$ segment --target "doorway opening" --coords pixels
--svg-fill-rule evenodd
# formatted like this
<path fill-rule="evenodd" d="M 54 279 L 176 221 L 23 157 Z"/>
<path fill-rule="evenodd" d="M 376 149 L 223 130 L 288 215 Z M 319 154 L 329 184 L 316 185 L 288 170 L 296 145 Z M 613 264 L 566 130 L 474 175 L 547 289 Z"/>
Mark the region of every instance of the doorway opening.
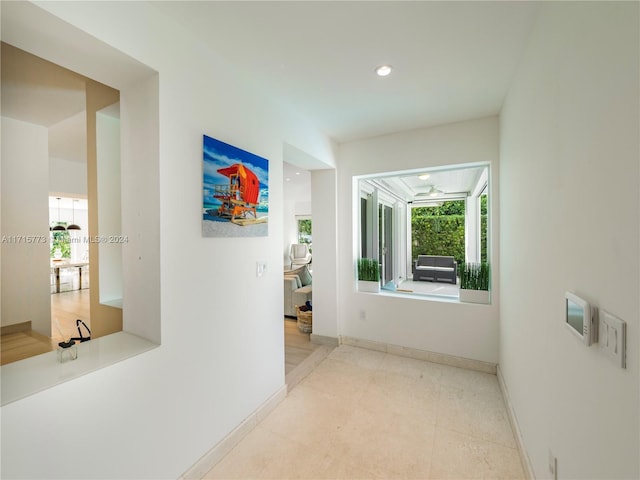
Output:
<path fill-rule="evenodd" d="M 3 151 L 3 205 L 19 206 L 3 210 L 3 234 L 26 240 L 3 246 L 2 337 L 2 365 L 57 349 L 58 343 L 75 337 L 86 338 L 91 336 L 93 320 L 98 322 L 98 336 L 122 331 L 122 238 L 120 234 L 120 148 L 119 91 L 3 42 L 2 47 L 2 130 L 9 140 Z"/>

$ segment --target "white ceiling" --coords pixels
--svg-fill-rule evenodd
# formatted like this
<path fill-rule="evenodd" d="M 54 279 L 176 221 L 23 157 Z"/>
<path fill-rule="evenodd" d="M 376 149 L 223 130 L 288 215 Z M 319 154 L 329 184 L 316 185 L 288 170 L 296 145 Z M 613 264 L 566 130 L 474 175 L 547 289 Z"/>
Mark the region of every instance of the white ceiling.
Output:
<path fill-rule="evenodd" d="M 86 122 L 86 112 L 84 110 L 76 114 L 49 127 L 49 156 L 52 157 L 78 162 L 86 163 L 87 149 Z"/>
<path fill-rule="evenodd" d="M 284 183 L 283 185 L 286 202 L 311 202 L 311 174 L 309 171 L 287 162 L 283 162 L 283 175 Z"/>
<path fill-rule="evenodd" d="M 223 57 L 243 76 L 246 82 L 298 110 L 338 143 L 394 132 L 498 114 L 535 18 L 537 2 L 457 2 L 457 1 L 190 1 L 150 2 L 151 5 L 187 26 L 186 30 Z M 81 141 L 64 141 L 82 128 L 82 113 L 70 118 L 69 116 L 79 111 L 78 85 L 63 87 L 70 99 L 58 98 L 54 104 L 41 99 L 21 107 L 37 123 L 51 127 L 55 157 L 79 160 L 84 147 Z M 11 98 L 23 99 L 27 97 L 5 81 L 19 84 L 20 72 L 8 77 L 3 68 L 2 109 L 4 115 L 14 111 Z M 392 75 L 379 79 L 373 69 L 380 64 L 391 64 L 394 68 Z M 64 112 L 65 122 L 51 112 Z M 34 103 L 43 107 L 40 113 L 33 110 Z M 294 180 L 309 182 L 308 176 Z M 68 112 L 58 104 L 61 99 Z"/>
<path fill-rule="evenodd" d="M 84 210 L 88 210 L 88 200 L 85 198 L 57 197 L 53 196 L 49 196 L 49 209 L 57 211 L 58 207 L 62 210 L 72 210 L 74 209 L 79 211 Z"/>
<path fill-rule="evenodd" d="M 85 78 L 66 69 L 6 44 L 2 44 L 1 90 L 2 94 L 0 106 L 3 116 L 49 128 L 49 156 L 79 162 L 86 162 L 86 145 Z"/>
<path fill-rule="evenodd" d="M 63 68 L 8 45 L 3 44 L 1 60 L 2 64 L 1 75 L 1 107 L 3 116 L 47 127 L 54 125 L 80 112 L 85 110 L 85 80 L 80 76 Z"/>
<path fill-rule="evenodd" d="M 479 185 L 487 182 L 487 166 L 470 166 L 468 167 L 419 171 L 398 174 L 377 176 L 372 179 L 374 184 L 378 185 L 400 197 L 407 202 L 428 202 L 441 201 L 447 199 L 459 199 L 464 198 L 474 192 Z"/>
<path fill-rule="evenodd" d="M 378 1 L 319 1 L 195 2 L 173 1 L 150 3 L 186 26 L 187 30 L 228 60 L 248 81 L 311 118 L 320 129 L 338 142 L 342 142 L 394 132 L 492 115 L 499 113 L 535 17 L 536 2 Z M 373 69 L 380 64 L 391 64 L 395 68 L 389 77 L 378 78 Z"/>

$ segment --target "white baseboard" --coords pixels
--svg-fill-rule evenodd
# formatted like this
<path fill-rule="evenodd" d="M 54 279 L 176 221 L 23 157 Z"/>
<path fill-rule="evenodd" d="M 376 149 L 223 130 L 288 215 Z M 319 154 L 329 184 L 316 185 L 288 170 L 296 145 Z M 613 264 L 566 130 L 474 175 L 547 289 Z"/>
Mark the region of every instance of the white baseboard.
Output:
<path fill-rule="evenodd" d="M 289 392 L 310 373 L 315 369 L 317 365 L 323 361 L 335 347 L 327 345 L 319 345 L 311 354 L 290 372 L 286 375 L 285 380 L 287 387 L 287 391 Z"/>
<path fill-rule="evenodd" d="M 349 345 L 411 358 L 477 371 L 496 375 L 497 370 L 497 364 L 444 354 L 384 343 L 380 342 L 365 340 L 347 336 L 340 336 L 340 344 Z"/>
<path fill-rule="evenodd" d="M 287 388 L 284 384 L 279 390 L 268 399 L 224 438 L 212 448 L 181 476 L 178 480 L 200 480 L 249 433 L 287 396 Z"/>
<path fill-rule="evenodd" d="M 527 480 L 534 480 L 535 478 L 531 463 L 526 451 L 513 406 L 512 406 L 504 378 L 498 365 L 497 373 L 498 381 L 506 407 L 509 419 L 516 442 L 524 472 Z"/>
<path fill-rule="evenodd" d="M 334 346 L 334 347 L 339 345 L 339 339 L 336 337 L 324 336 L 311 333 L 310 336 L 310 342 L 314 344 L 325 345 L 330 346 Z"/>

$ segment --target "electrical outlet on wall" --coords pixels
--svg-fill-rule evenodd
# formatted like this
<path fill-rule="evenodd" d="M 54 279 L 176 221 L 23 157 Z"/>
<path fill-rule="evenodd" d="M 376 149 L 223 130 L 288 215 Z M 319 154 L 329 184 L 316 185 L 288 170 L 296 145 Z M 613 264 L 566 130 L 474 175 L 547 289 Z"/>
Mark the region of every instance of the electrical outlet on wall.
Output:
<path fill-rule="evenodd" d="M 256 264 L 256 276 L 258 277 L 262 277 L 266 271 L 267 269 L 267 262 L 265 261 L 257 261 Z"/>
<path fill-rule="evenodd" d="M 599 350 L 607 356 L 621 368 L 626 368 L 626 322 L 603 310 L 599 316 L 598 339 Z"/>

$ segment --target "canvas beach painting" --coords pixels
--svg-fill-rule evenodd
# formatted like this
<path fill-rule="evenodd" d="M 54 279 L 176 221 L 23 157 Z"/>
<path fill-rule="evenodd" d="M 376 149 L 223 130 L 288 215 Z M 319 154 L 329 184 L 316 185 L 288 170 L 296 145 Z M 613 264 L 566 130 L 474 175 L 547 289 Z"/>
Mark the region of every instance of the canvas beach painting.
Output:
<path fill-rule="evenodd" d="M 219 140 L 203 135 L 203 237 L 251 237 L 268 235 L 268 160 Z"/>

